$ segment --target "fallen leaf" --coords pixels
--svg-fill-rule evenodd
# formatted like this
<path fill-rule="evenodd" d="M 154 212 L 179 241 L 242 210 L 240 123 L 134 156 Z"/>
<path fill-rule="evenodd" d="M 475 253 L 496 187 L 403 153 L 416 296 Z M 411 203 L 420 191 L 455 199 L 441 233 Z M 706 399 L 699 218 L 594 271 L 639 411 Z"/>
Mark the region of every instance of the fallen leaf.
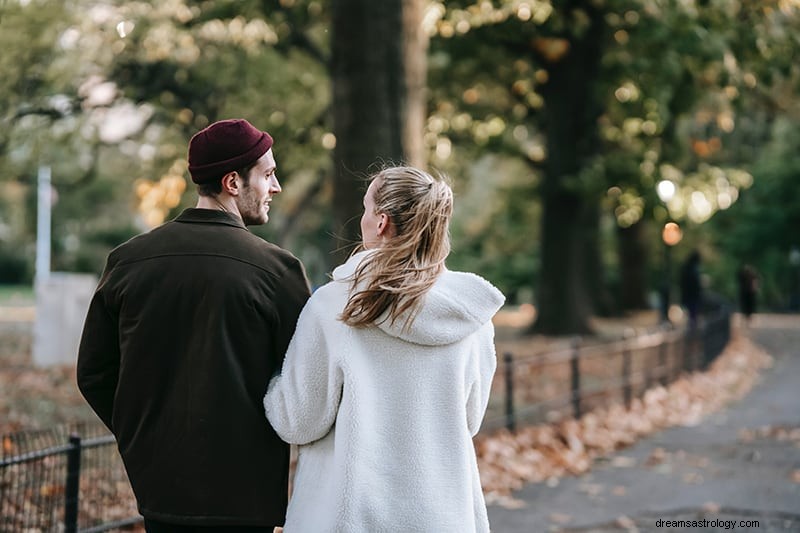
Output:
<path fill-rule="evenodd" d="M 571 515 L 566 514 L 562 513 L 551 513 L 548 517 L 551 522 L 559 524 L 565 524 L 569 523 L 572 519 Z"/>

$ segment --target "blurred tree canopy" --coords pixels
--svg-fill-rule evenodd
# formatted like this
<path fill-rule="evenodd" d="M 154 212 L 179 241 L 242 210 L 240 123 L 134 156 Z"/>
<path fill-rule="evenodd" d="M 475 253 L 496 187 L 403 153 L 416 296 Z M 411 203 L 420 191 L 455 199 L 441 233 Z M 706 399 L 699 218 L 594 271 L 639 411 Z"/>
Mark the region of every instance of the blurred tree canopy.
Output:
<path fill-rule="evenodd" d="M 53 268 L 99 272 L 110 247 L 169 218 L 196 200 L 186 171 L 185 152 L 189 136 L 212 121 L 238 115 L 273 133 L 283 189 L 270 224 L 253 231 L 294 251 L 306 264 L 314 283 L 322 283 L 333 262 L 332 243 L 348 215 L 358 218 L 363 184 L 356 178 L 377 155 L 362 134 L 386 122 L 403 141 L 379 156 L 392 161 L 399 156 L 452 175 L 457 196 L 450 267 L 477 271 L 497 284 L 513 303 L 536 302 L 539 330 L 550 334 L 588 331 L 590 315 L 648 307 L 663 275 L 661 226 L 672 220 L 684 229 L 676 260 L 699 248 L 712 289 L 733 298 L 736 268 L 746 260 L 760 270 L 765 304 L 785 309 L 794 273 L 788 259 L 797 242 L 797 171 L 800 69 L 794 60 L 800 50 L 800 0 L 498 0 L 400 1 L 381 4 L 352 0 L 88 1 L 3 0 L 0 4 L 0 122 L 0 283 L 30 280 L 34 254 L 36 173 L 41 164 L 52 167 L 54 193 Z M 361 131 L 343 129 L 336 83 L 356 83 L 359 89 L 389 95 L 377 81 L 389 75 L 401 100 L 367 101 L 350 116 L 365 119 Z M 362 54 L 360 78 L 343 67 L 341 49 Z M 674 194 L 664 202 L 656 193 L 659 182 L 670 182 Z M 379 28 L 402 19 L 402 31 L 391 36 Z M 397 115 L 366 111 L 390 107 Z"/>

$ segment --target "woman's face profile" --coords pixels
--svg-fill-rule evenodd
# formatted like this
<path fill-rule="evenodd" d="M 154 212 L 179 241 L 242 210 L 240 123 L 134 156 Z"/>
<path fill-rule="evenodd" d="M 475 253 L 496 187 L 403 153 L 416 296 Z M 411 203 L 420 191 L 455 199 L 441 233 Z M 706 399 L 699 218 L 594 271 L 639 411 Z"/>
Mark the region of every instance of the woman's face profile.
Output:
<path fill-rule="evenodd" d="M 368 249 L 375 248 L 380 242 L 382 218 L 376 211 L 375 207 L 374 194 L 376 187 L 377 180 L 373 180 L 369 186 L 363 200 L 364 212 L 361 219 L 361 231 L 363 246 Z"/>

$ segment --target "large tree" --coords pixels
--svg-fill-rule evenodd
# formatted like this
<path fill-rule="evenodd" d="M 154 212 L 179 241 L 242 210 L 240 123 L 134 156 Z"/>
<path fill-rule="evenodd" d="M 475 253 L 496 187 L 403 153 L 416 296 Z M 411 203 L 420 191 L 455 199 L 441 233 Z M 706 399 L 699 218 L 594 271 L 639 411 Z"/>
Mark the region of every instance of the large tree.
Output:
<path fill-rule="evenodd" d="M 422 147 L 416 139 L 421 138 L 423 121 L 420 115 L 425 111 L 419 101 L 424 90 L 426 36 L 419 30 L 422 15 L 421 0 L 334 0 L 332 4 L 332 73 L 334 130 L 335 134 L 333 212 L 336 261 L 342 260 L 359 240 L 358 217 L 362 211 L 361 202 L 365 188 L 362 179 L 381 164 L 411 161 L 418 164 L 423 163 Z"/>
<path fill-rule="evenodd" d="M 459 160 L 471 161 L 490 150 L 497 161 L 513 157 L 525 162 L 529 173 L 503 201 L 509 205 L 524 201 L 513 194 L 529 192 L 528 202 L 541 205 L 541 220 L 526 219 L 529 239 L 541 232 L 536 278 L 537 330 L 546 333 L 586 332 L 590 314 L 603 308 L 608 292 L 601 290 L 613 277 L 625 295 L 624 308 L 645 306 L 647 285 L 654 285 L 652 254 L 661 252 L 657 228 L 672 218 L 689 230 L 688 243 L 697 244 L 696 229 L 715 212 L 735 202 L 739 190 L 749 185 L 747 146 L 739 138 L 748 121 L 736 119 L 753 92 L 769 93 L 775 74 L 791 69 L 785 62 L 797 45 L 791 30 L 796 24 L 798 7 L 786 2 L 724 3 L 632 0 L 537 2 L 508 1 L 494 3 L 463 1 L 442 2 L 431 64 L 436 103 L 429 133 L 437 147 L 451 142 Z M 598 237 L 608 217 L 622 229 L 610 233 L 619 243 L 619 254 L 611 260 Z M 672 181 L 677 193 L 667 206 L 660 203 L 655 192 L 659 180 Z M 470 233 L 486 242 L 490 227 L 504 216 L 501 212 Z M 603 274 L 609 263 L 619 268 L 615 276 Z M 495 257 L 497 264 L 524 265 Z M 469 177 L 471 184 L 485 178 L 478 175 Z M 491 244 L 474 247 L 485 252 Z"/>

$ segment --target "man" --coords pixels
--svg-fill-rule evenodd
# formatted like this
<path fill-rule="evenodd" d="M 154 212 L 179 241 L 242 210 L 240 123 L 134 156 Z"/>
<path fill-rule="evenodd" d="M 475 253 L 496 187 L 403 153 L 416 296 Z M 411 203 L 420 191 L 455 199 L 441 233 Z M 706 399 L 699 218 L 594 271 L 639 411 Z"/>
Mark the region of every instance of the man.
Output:
<path fill-rule="evenodd" d="M 77 381 L 83 396 L 115 436 L 148 532 L 269 532 L 283 524 L 287 502 L 289 448 L 264 421 L 262 401 L 270 375 L 279 369 L 309 289 L 302 265 L 294 256 L 248 232 L 246 225 L 267 223 L 272 197 L 280 191 L 270 135 L 239 119 L 218 121 L 193 136 L 188 147 L 189 172 L 200 193 L 197 206 L 148 233 L 133 238 L 112 251 L 87 314 L 78 356 Z"/>

